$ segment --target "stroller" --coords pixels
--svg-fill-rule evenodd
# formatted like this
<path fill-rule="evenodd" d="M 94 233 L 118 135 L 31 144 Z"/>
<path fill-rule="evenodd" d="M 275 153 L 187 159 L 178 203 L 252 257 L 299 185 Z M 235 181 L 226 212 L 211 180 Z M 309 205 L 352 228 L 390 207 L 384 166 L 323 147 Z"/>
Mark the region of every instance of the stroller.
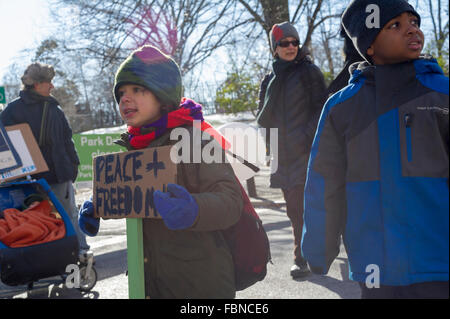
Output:
<path fill-rule="evenodd" d="M 40 199 L 49 201 L 56 213 L 57 218 L 62 220 L 65 228 L 65 232 L 62 238 L 47 242 L 35 244 L 24 247 L 10 247 L 0 241 L 0 279 L 3 284 L 11 286 L 27 285 L 29 291 L 33 290 L 33 284 L 39 280 L 50 277 L 60 276 L 67 288 L 76 288 L 84 292 L 88 292 L 95 286 L 97 279 L 97 273 L 93 265 L 93 253 L 79 255 L 79 245 L 75 230 L 68 215 L 44 178 L 36 181 L 29 180 L 10 182 L 0 185 L 0 219 L 4 210 L 8 208 L 15 208 L 19 210 Z"/>

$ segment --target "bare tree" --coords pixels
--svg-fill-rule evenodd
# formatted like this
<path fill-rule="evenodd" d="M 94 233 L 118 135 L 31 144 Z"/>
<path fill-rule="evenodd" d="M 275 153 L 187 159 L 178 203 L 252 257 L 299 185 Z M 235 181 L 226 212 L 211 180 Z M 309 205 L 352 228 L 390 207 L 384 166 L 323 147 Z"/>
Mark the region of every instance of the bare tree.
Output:
<path fill-rule="evenodd" d="M 342 40 L 339 35 L 341 27 L 340 26 L 340 19 L 333 19 L 329 18 L 325 19 L 323 18 L 337 15 L 335 12 L 333 15 L 333 2 L 328 2 L 323 5 L 318 17 L 321 22 L 318 28 L 320 32 L 314 41 L 315 45 L 313 48 L 314 55 L 318 63 L 321 67 L 327 81 L 331 81 L 334 77 L 337 69 L 341 68 L 343 61 L 341 54 L 335 54 L 340 52 L 340 48 L 343 45 Z"/>
<path fill-rule="evenodd" d="M 444 7 L 441 0 L 428 0 L 428 7 L 431 17 L 432 24 L 433 28 L 433 38 L 434 42 L 437 52 L 438 57 L 442 57 L 444 52 L 443 53 L 443 49 L 446 43 L 448 43 L 449 31 L 449 6 L 448 1 L 444 1 Z M 438 5 L 436 7 L 433 3 Z M 446 23 L 444 17 L 446 17 Z M 448 49 L 447 51 L 447 57 L 448 55 Z M 444 9 L 445 4 L 446 8 Z"/>
<path fill-rule="evenodd" d="M 80 89 L 84 96 L 77 104 L 81 113 L 92 113 L 95 126 L 111 126 L 121 122 L 112 93 L 114 74 L 120 64 L 133 49 L 145 44 L 153 44 L 175 58 L 184 76 L 200 65 L 213 54 L 215 50 L 233 43 L 234 39 L 230 34 L 238 27 L 248 22 L 235 16 L 234 0 L 215 0 L 211 1 L 201 0 L 90 0 L 56 0 L 56 4 L 53 8 L 52 16 L 60 22 L 58 49 L 61 57 L 66 58 L 70 55 L 73 63 L 78 63 L 73 72 L 81 72 L 82 76 L 77 76 Z"/>
<path fill-rule="evenodd" d="M 306 30 L 302 46 L 310 47 L 311 43 L 312 35 L 316 28 L 329 18 L 337 18 L 341 15 L 337 13 L 319 16 L 324 0 L 299 0 L 297 5 L 290 6 L 288 0 L 237 0 L 248 12 L 259 25 L 265 30 L 268 42 L 269 40 L 269 34 L 271 29 L 274 24 L 286 21 L 289 21 L 294 24 L 301 23 L 306 25 Z M 290 17 L 290 9 L 293 9 L 292 20 Z"/>
<path fill-rule="evenodd" d="M 101 62 L 102 67 L 112 63 L 116 64 L 123 60 L 129 53 L 133 49 L 144 44 L 153 44 L 173 56 L 180 66 L 183 73 L 187 73 L 208 58 L 216 49 L 232 43 L 233 39 L 228 36 L 234 29 L 248 22 L 229 19 L 231 13 L 234 0 L 214 0 L 210 1 L 202 0 L 138 0 L 97 1 L 87 0 L 58 0 L 61 7 L 71 6 L 76 8 L 78 19 L 75 29 L 78 34 L 80 41 L 73 41 L 66 43 L 68 50 L 84 51 L 91 57 Z M 57 7 L 54 13 L 57 16 L 59 11 Z M 64 17 L 59 18 L 64 22 Z"/>

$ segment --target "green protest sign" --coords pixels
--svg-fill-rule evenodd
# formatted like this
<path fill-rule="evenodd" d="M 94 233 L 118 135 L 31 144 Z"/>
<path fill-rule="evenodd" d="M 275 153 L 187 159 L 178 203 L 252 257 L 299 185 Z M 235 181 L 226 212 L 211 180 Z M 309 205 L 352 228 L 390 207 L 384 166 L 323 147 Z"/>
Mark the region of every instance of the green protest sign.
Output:
<path fill-rule="evenodd" d="M 120 152 L 124 151 L 124 148 L 114 143 L 114 141 L 120 138 L 120 134 L 116 133 L 117 134 L 74 134 L 73 137 L 74 142 L 80 161 L 78 175 L 76 181 L 77 183 L 84 182 L 92 182 L 93 176 L 93 157 L 106 154 Z"/>
<path fill-rule="evenodd" d="M 1 86 L 0 87 L 0 104 L 6 104 L 5 88 Z"/>

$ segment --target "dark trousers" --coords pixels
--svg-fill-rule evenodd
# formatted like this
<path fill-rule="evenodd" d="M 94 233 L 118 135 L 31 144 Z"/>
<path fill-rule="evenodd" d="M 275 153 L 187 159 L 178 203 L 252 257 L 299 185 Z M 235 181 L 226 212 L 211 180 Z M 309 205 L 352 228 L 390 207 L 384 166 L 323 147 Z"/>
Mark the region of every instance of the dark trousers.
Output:
<path fill-rule="evenodd" d="M 364 299 L 449 299 L 449 281 L 436 281 L 434 282 L 427 282 L 414 284 L 406 286 L 386 286 L 382 285 L 378 288 L 367 288 L 364 283 L 359 283 L 361 290 L 361 298 Z"/>
<path fill-rule="evenodd" d="M 301 243 L 303 224 L 303 206 L 304 184 L 301 185 L 297 185 L 292 188 L 288 189 L 282 189 L 282 190 L 286 204 L 286 208 L 287 214 L 292 226 L 294 239 L 294 261 L 298 266 L 307 264 L 305 260 L 301 254 Z"/>

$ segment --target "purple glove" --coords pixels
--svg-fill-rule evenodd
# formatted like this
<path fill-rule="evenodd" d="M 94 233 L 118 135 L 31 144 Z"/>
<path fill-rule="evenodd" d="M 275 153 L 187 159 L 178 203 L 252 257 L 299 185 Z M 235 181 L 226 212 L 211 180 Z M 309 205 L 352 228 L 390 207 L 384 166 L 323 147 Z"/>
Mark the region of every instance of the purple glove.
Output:
<path fill-rule="evenodd" d="M 79 226 L 82 231 L 89 236 L 93 237 L 97 235 L 99 229 L 100 223 L 100 218 L 95 218 L 94 215 L 94 209 L 92 201 L 89 200 L 84 202 L 80 209 L 78 219 Z"/>
<path fill-rule="evenodd" d="M 185 229 L 191 227 L 194 223 L 198 215 L 198 206 L 195 200 L 185 188 L 176 184 L 168 184 L 167 187 L 168 192 L 155 191 L 153 195 L 156 210 L 161 216 L 165 224 L 169 229 L 174 230 Z"/>

